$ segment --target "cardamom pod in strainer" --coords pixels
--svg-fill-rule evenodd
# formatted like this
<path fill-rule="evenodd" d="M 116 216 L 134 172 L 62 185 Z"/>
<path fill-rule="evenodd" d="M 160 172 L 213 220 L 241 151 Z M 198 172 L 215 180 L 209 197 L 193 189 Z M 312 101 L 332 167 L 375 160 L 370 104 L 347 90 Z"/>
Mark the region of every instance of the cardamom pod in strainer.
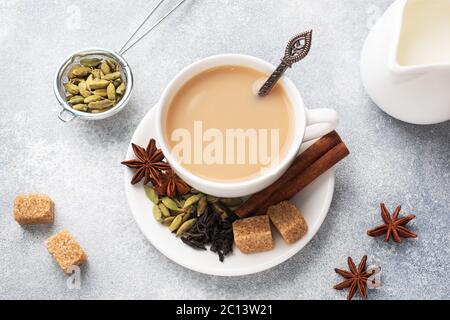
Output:
<path fill-rule="evenodd" d="M 85 57 L 80 60 L 79 63 L 72 65 L 67 73 L 67 77 L 69 81 L 63 84 L 65 90 L 67 102 L 74 110 L 91 113 L 98 113 L 106 111 L 115 106 L 121 100 L 125 93 L 126 89 L 126 84 L 122 76 L 119 63 L 112 59 L 105 59 L 98 57 Z"/>

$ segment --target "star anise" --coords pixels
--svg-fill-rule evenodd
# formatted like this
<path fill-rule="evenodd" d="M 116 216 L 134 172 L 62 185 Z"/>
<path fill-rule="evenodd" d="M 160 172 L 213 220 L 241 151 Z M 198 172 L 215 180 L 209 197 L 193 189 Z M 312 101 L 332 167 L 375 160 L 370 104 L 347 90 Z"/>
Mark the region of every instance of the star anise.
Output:
<path fill-rule="evenodd" d="M 399 219 L 398 217 L 401 210 L 401 206 L 398 206 L 393 213 L 392 218 L 384 203 L 381 203 L 381 214 L 384 224 L 370 230 L 366 233 L 370 236 L 375 237 L 385 234 L 385 242 L 389 241 L 392 235 L 393 240 L 398 243 L 402 242 L 401 238 L 416 238 L 417 235 L 404 226 L 416 216 L 412 214 L 408 215 Z"/>
<path fill-rule="evenodd" d="M 170 167 L 168 163 L 164 162 L 164 156 L 161 150 L 156 147 L 156 143 L 154 139 L 151 139 L 146 149 L 133 143 L 132 142 L 132 147 L 137 159 L 123 161 L 122 164 L 130 168 L 137 169 L 132 179 L 131 184 L 136 184 L 144 178 L 144 184 L 151 182 L 156 185 L 160 184 L 161 182 L 160 176 L 164 170 L 168 170 Z"/>
<path fill-rule="evenodd" d="M 351 257 L 348 257 L 348 266 L 350 271 L 335 268 L 335 272 L 347 279 L 333 287 L 333 288 L 338 290 L 342 290 L 349 287 L 349 291 L 347 296 L 347 300 L 351 300 L 358 289 L 361 298 L 367 299 L 367 284 L 368 278 L 374 274 L 374 272 L 367 272 L 366 267 L 367 256 L 365 254 L 362 259 L 357 268 L 353 261 Z"/>
<path fill-rule="evenodd" d="M 156 185 L 155 190 L 161 195 L 166 195 L 172 198 L 177 195 L 182 195 L 187 193 L 191 190 L 190 186 L 185 183 L 172 169 L 168 169 L 168 170 L 160 175 L 160 183 Z"/>

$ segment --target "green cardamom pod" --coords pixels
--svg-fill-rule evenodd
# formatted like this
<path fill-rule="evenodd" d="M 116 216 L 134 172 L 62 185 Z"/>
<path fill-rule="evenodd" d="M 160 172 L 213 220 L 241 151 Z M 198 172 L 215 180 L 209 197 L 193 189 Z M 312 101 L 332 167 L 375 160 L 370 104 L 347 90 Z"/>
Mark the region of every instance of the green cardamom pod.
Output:
<path fill-rule="evenodd" d="M 113 83 L 110 83 L 107 88 L 107 93 L 108 99 L 113 101 L 116 100 L 116 91 L 115 87 Z"/>
<path fill-rule="evenodd" d="M 85 79 L 86 85 L 87 90 L 91 91 L 91 90 L 90 86 L 92 82 L 94 79 L 93 75 L 91 73 L 86 80 Z"/>
<path fill-rule="evenodd" d="M 200 216 L 205 213 L 207 206 L 208 202 L 207 204 L 206 196 L 202 196 L 198 203 L 197 210 L 197 216 Z"/>
<path fill-rule="evenodd" d="M 106 80 L 95 80 L 91 81 L 89 86 L 90 88 L 90 90 L 102 89 L 107 88 L 110 83 L 110 81 Z"/>
<path fill-rule="evenodd" d="M 169 227 L 169 230 L 173 232 L 177 230 L 181 225 L 183 223 L 182 218 L 183 220 L 183 215 L 177 215 L 172 222 Z"/>
<path fill-rule="evenodd" d="M 113 83 L 116 88 L 118 88 L 122 82 L 121 78 L 115 80 L 114 81 Z"/>
<path fill-rule="evenodd" d="M 73 105 L 72 108 L 75 110 L 82 111 L 86 111 L 88 110 L 88 106 L 85 104 L 75 104 L 77 105 Z"/>
<path fill-rule="evenodd" d="M 162 214 L 159 207 L 156 205 L 154 205 L 153 208 L 153 215 L 156 220 L 160 222 L 162 221 Z"/>
<path fill-rule="evenodd" d="M 159 204 L 159 197 L 157 193 L 154 189 L 154 188 L 148 186 L 144 186 L 144 190 L 147 197 L 147 198 L 155 204 Z"/>
<path fill-rule="evenodd" d="M 80 90 L 80 95 L 86 98 L 92 95 L 92 94 L 87 88 L 87 82 L 83 80 L 78 84 L 79 92 Z"/>
<path fill-rule="evenodd" d="M 104 80 L 112 81 L 117 79 L 121 77 L 121 73 L 119 72 L 115 72 L 113 73 L 106 74 L 101 78 Z"/>
<path fill-rule="evenodd" d="M 67 76 L 69 80 L 70 79 L 76 78 L 76 77 L 73 73 L 74 70 L 83 66 L 80 65 L 78 64 L 74 65 L 73 65 L 68 72 Z"/>
<path fill-rule="evenodd" d="M 70 94 L 77 95 L 79 93 L 79 89 L 77 85 L 70 83 L 65 83 L 64 86 L 67 92 L 72 93 Z"/>
<path fill-rule="evenodd" d="M 163 197 L 161 201 L 169 210 L 177 212 L 184 212 L 184 210 L 178 207 L 175 201 L 168 197 Z"/>
<path fill-rule="evenodd" d="M 195 218 L 188 220 L 183 223 L 178 229 L 176 233 L 176 236 L 179 236 L 184 233 L 188 231 L 196 224 L 197 220 L 198 219 Z"/>
<path fill-rule="evenodd" d="M 78 85 L 79 90 L 87 90 L 87 85 L 85 80 L 83 80 L 79 82 Z"/>
<path fill-rule="evenodd" d="M 161 211 L 163 216 L 166 217 L 170 217 L 171 215 L 171 214 L 168 208 L 162 203 L 161 204 L 160 202 L 159 207 Z"/>
<path fill-rule="evenodd" d="M 172 200 L 176 203 L 177 207 L 182 208 L 183 208 L 184 202 L 185 204 L 185 200 L 184 199 L 172 198 Z"/>
<path fill-rule="evenodd" d="M 106 75 L 112 72 L 110 67 L 109 66 L 106 62 L 102 62 L 100 66 L 101 71 Z"/>
<path fill-rule="evenodd" d="M 111 71 L 115 72 L 118 71 L 119 66 L 117 62 L 114 60 L 107 60 L 106 62 L 108 65 Z"/>
<path fill-rule="evenodd" d="M 95 102 L 103 100 L 103 97 L 95 95 L 91 95 L 89 96 L 84 99 L 84 103 L 88 104 L 92 102 Z"/>
<path fill-rule="evenodd" d="M 81 59 L 80 62 L 81 65 L 87 67 L 96 67 L 100 65 L 102 61 L 101 59 L 97 58 L 83 58 L 85 59 Z"/>
<path fill-rule="evenodd" d="M 102 80 L 101 79 L 103 75 L 103 72 L 99 69 L 95 69 L 93 70 L 92 70 L 91 74 L 93 75 L 94 79 L 98 80 Z"/>
<path fill-rule="evenodd" d="M 84 97 L 85 98 L 86 98 L 92 95 L 92 93 L 88 90 L 80 90 L 80 95 Z"/>
<path fill-rule="evenodd" d="M 175 218 L 175 216 L 171 216 L 171 217 L 164 218 L 163 220 L 163 224 L 167 226 L 170 226 L 171 224 Z"/>
<path fill-rule="evenodd" d="M 186 208 L 191 206 L 195 204 L 199 201 L 202 196 L 201 194 L 197 194 L 190 196 L 185 202 L 182 208 Z"/>
<path fill-rule="evenodd" d="M 100 109 L 100 110 L 108 108 L 114 105 L 114 102 L 107 99 L 105 99 L 103 100 L 89 103 L 88 106 L 89 109 Z"/>
<path fill-rule="evenodd" d="M 91 72 L 91 68 L 87 67 L 79 66 L 81 67 L 74 68 L 72 71 L 72 75 L 77 78 L 83 78 L 88 76 Z"/>
<path fill-rule="evenodd" d="M 80 96 L 81 95 L 77 95 L 72 97 L 67 101 L 72 105 L 81 104 L 84 102 L 84 97 Z"/>
<path fill-rule="evenodd" d="M 99 96 L 107 98 L 105 97 L 109 96 L 107 94 L 107 90 L 105 89 L 98 89 L 93 91 L 94 95 L 98 95 Z"/>
<path fill-rule="evenodd" d="M 191 218 L 192 214 L 191 212 L 186 212 L 186 213 L 181 216 L 183 216 L 182 221 L 183 223 Z"/>
<path fill-rule="evenodd" d="M 70 82 L 76 85 L 77 85 L 82 82 L 85 81 L 83 78 L 72 78 L 74 79 L 70 79 Z"/>
<path fill-rule="evenodd" d="M 122 82 L 116 90 L 116 93 L 119 95 L 123 95 L 125 93 L 126 87 L 125 83 Z"/>

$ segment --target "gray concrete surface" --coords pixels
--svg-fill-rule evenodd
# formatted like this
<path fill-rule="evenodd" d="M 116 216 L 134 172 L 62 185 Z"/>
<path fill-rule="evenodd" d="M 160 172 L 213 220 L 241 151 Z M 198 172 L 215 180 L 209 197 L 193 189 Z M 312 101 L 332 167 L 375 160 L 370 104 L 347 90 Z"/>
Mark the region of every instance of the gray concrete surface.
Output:
<path fill-rule="evenodd" d="M 368 253 L 370 263 L 381 264 L 383 287 L 369 292 L 371 299 L 449 299 L 450 287 L 449 257 L 450 125 L 414 126 L 393 119 L 378 109 L 366 95 L 360 81 L 358 63 L 361 47 L 371 25 L 392 0 L 263 0 L 195 0 L 186 5 L 149 37 L 126 55 L 135 73 L 136 87 L 129 107 L 113 118 L 97 122 L 74 121 L 66 125 L 57 119 L 58 107 L 52 91 L 53 76 L 62 58 L 80 48 L 95 46 L 118 48 L 156 1 L 137 0 L 91 1 L 39 1 L 1 0 L 0 5 L 0 56 L 2 63 L 0 82 L 0 298 L 90 299 L 107 298 L 185 299 L 198 298 L 344 299 L 346 293 L 333 290 L 331 286 L 341 280 L 332 268 L 345 266 L 348 254 L 358 259 Z M 122 161 L 133 132 L 140 120 L 156 102 L 166 84 L 181 68 L 203 57 L 226 52 L 250 54 L 276 63 L 289 36 L 309 28 L 315 31 L 313 49 L 309 57 L 288 74 L 300 88 L 308 107 L 333 107 L 341 116 L 339 131 L 351 150 L 351 156 L 338 166 L 335 195 L 328 217 L 317 235 L 303 250 L 288 261 L 268 271 L 246 277 L 224 278 L 202 275 L 172 263 L 148 243 L 133 220 L 124 195 Z M 89 253 L 89 263 L 82 268 L 81 289 L 68 290 L 65 276 L 55 264 L 42 244 L 48 236 L 63 228 L 69 229 Z M 380 223 L 378 205 L 382 200 L 391 208 L 402 203 L 405 212 L 418 215 L 411 227 L 420 237 L 400 245 L 388 244 L 364 235 L 367 229 Z M 15 195 L 30 192 L 48 193 L 55 200 L 57 216 L 54 226 L 22 228 L 12 219 L 12 203 Z"/>

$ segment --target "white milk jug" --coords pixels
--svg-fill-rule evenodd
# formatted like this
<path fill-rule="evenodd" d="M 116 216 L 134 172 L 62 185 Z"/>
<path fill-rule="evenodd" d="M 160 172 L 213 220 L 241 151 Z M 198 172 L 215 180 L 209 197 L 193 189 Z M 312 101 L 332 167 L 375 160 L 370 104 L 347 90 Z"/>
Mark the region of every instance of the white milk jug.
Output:
<path fill-rule="evenodd" d="M 416 124 L 432 124 L 450 120 L 450 0 L 396 0 L 389 8 L 371 31 L 366 41 L 362 52 L 361 63 L 362 80 L 369 95 L 376 104 L 388 114 L 403 121 Z"/>

